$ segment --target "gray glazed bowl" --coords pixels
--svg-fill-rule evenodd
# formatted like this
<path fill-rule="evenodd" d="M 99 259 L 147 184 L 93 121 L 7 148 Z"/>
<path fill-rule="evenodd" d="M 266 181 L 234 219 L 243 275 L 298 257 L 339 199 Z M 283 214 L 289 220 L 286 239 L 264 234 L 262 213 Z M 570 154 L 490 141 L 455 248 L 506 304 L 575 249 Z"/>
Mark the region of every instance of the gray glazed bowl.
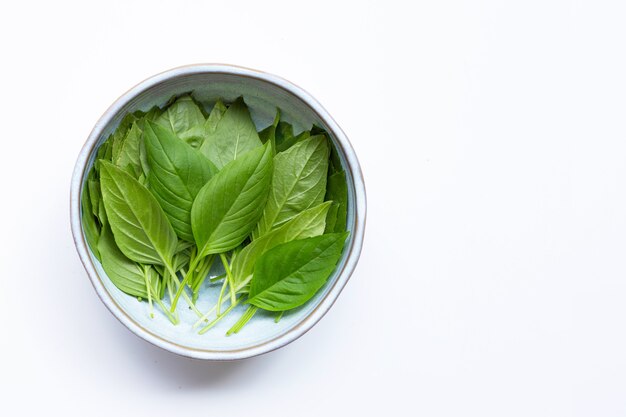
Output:
<path fill-rule="evenodd" d="M 230 360 L 247 358 L 275 350 L 295 340 L 315 325 L 332 306 L 350 277 L 358 261 L 363 241 L 366 210 L 366 199 L 363 178 L 356 155 L 347 137 L 323 107 L 305 91 L 282 78 L 266 73 L 234 66 L 206 64 L 175 68 L 147 79 L 125 93 L 107 110 L 94 127 L 77 159 L 71 183 L 71 226 L 76 247 L 82 262 L 99 297 L 113 315 L 135 334 L 153 344 L 174 353 L 194 358 L 209 360 Z M 257 127 L 263 128 L 272 122 L 276 107 L 280 108 L 283 119 L 293 124 L 296 132 L 309 128 L 314 123 L 326 129 L 339 153 L 347 175 L 348 189 L 348 228 L 351 233 L 342 258 L 327 284 L 304 306 L 286 313 L 277 325 L 271 314 L 259 314 L 237 335 L 226 337 L 225 333 L 246 307 L 240 306 L 208 333 L 200 335 L 190 326 L 197 321 L 197 316 L 187 309 L 179 308 L 181 324 L 173 326 L 157 308 L 154 319 L 149 318 L 146 303 L 142 303 L 118 290 L 111 282 L 86 244 L 81 224 L 80 194 L 85 180 L 99 146 L 117 126 L 124 114 L 137 110 L 147 110 L 154 105 L 164 105 L 171 96 L 190 91 L 202 101 L 210 102 L 220 98 L 230 101 L 241 95 L 245 98 Z M 201 296 L 197 305 L 201 311 L 206 311 L 215 303 L 218 290 L 212 290 Z"/>

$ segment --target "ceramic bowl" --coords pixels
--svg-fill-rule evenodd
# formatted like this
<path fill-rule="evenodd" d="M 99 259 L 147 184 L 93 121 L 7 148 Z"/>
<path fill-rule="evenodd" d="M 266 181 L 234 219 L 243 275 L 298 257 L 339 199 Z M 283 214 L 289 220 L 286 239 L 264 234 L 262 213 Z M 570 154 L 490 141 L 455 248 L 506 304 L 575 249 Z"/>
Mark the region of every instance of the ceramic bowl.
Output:
<path fill-rule="evenodd" d="M 138 336 L 155 345 L 172 352 L 189 357 L 208 360 L 229 360 L 246 358 L 269 352 L 292 342 L 314 326 L 332 306 L 349 279 L 358 261 L 363 241 L 366 209 L 364 182 L 357 158 L 347 137 L 324 108 L 307 92 L 282 78 L 263 72 L 227 65 L 192 65 L 169 70 L 145 80 L 125 93 L 107 110 L 94 127 L 78 157 L 71 184 L 71 223 L 74 240 L 81 260 L 100 299 L 120 322 Z M 250 109 L 254 121 L 259 129 L 271 124 L 277 107 L 281 109 L 283 119 L 293 124 L 296 133 L 317 124 L 327 130 L 338 152 L 347 175 L 348 189 L 348 211 L 347 226 L 351 233 L 342 258 L 326 285 L 307 304 L 284 315 L 278 324 L 274 322 L 274 316 L 267 313 L 258 313 L 239 334 L 226 337 L 225 333 L 239 317 L 245 307 L 240 306 L 210 331 L 200 336 L 190 325 L 197 321 L 197 316 L 188 309 L 179 307 L 181 324 L 174 326 L 156 309 L 154 318 L 149 317 L 147 305 L 123 293 L 112 284 L 86 243 L 81 224 L 80 194 L 88 172 L 92 165 L 99 145 L 114 131 L 124 114 L 138 110 L 148 110 L 154 105 L 163 105 L 174 95 L 192 91 L 203 102 L 214 102 L 218 97 L 230 101 L 243 95 Z M 204 291 L 197 304 L 199 310 L 206 311 L 215 303 L 218 290 Z"/>

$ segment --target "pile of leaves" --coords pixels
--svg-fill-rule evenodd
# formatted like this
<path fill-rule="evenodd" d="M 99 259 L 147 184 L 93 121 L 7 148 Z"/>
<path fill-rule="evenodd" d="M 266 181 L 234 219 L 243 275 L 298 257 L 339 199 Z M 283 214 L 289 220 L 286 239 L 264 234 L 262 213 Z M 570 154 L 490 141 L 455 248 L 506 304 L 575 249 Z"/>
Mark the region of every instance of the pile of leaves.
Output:
<path fill-rule="evenodd" d="M 138 111 L 125 115 L 114 133 L 99 147 L 93 166 L 88 174 L 81 197 L 83 230 L 90 248 L 115 286 L 124 292 L 148 303 L 150 316 L 154 317 L 154 302 L 173 324 L 180 323 L 177 308 L 180 297 L 200 317 L 195 326 L 204 325 L 200 333 L 207 331 L 239 304 L 248 304 L 248 309 L 226 334 L 237 333 L 259 309 L 275 312 L 277 322 L 284 312 L 303 305 L 323 286 L 335 268 L 349 234 L 346 230 L 347 192 L 346 176 L 337 153 L 325 132 L 317 127 L 294 135 L 293 126 L 282 120 L 278 109 L 273 124 L 258 132 L 242 97 L 227 105 L 218 99 L 209 111 L 189 93 L 172 99 L 163 108 L 155 107 L 146 112 Z M 202 292 L 211 290 L 219 291 L 217 304 L 207 312 L 200 312 L 195 304 Z M 214 261 L 222 263 L 225 274 L 214 277 L 208 276 Z M 208 277 L 215 285 L 202 285 Z"/>

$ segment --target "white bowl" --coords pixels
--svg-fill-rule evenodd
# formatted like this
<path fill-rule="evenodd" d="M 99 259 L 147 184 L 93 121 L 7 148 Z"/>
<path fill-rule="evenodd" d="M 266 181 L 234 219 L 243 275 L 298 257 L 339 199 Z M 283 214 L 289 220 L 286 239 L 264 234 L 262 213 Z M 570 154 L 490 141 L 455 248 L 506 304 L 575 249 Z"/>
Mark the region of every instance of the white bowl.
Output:
<path fill-rule="evenodd" d="M 366 199 L 363 178 L 356 155 L 347 137 L 323 107 L 305 91 L 282 78 L 262 72 L 234 66 L 208 64 L 179 67 L 154 76 L 142 82 L 124 94 L 107 110 L 94 127 L 78 157 L 71 182 L 71 226 L 78 253 L 98 296 L 111 312 L 132 332 L 149 342 L 166 350 L 189 357 L 210 360 L 229 360 L 246 358 L 262 354 L 284 346 L 301 336 L 318 322 L 334 303 L 350 277 L 358 261 L 363 241 L 366 210 Z M 80 196 L 83 184 L 92 165 L 99 145 L 114 131 L 124 114 L 137 110 L 147 110 L 154 105 L 164 105 L 173 95 L 192 91 L 200 101 L 215 101 L 218 97 L 230 101 L 243 94 L 258 129 L 271 124 L 277 107 L 281 109 L 282 119 L 292 123 L 295 131 L 309 129 L 314 123 L 327 130 L 338 152 L 347 175 L 348 189 L 348 208 L 347 227 L 351 233 L 342 258 L 326 285 L 306 305 L 285 314 L 277 325 L 272 315 L 263 313 L 256 315 L 240 333 L 226 338 L 225 332 L 237 319 L 245 307 L 234 310 L 211 331 L 199 336 L 191 326 L 197 319 L 196 314 L 179 307 L 181 323 L 175 327 L 161 313 L 151 320 L 146 305 L 123 293 L 113 285 L 87 246 L 81 224 Z M 200 310 L 206 311 L 215 301 L 216 291 L 208 291 L 209 296 L 202 295 L 197 305 Z"/>

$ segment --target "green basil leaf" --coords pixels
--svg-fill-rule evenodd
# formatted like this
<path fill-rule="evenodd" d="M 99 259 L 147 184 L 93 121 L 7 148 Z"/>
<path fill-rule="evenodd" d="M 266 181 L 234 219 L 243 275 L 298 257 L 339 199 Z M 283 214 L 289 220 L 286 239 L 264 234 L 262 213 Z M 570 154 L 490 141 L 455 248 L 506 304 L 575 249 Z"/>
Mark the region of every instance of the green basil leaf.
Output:
<path fill-rule="evenodd" d="M 138 178 L 142 171 L 140 157 L 140 149 L 141 131 L 136 123 L 133 123 L 126 135 L 120 142 L 116 152 L 113 155 L 113 163 L 117 166 L 130 173 L 133 177 Z"/>
<path fill-rule="evenodd" d="M 218 123 L 214 131 L 210 133 L 200 148 L 200 151 L 220 169 L 231 161 L 236 159 L 240 156 L 262 145 L 255 127 L 247 107 L 241 97 L 230 106 Z"/>
<path fill-rule="evenodd" d="M 137 110 L 131 113 L 134 117 L 136 122 L 144 117 L 145 117 L 146 114 L 147 113 L 141 110 Z"/>
<path fill-rule="evenodd" d="M 153 106 L 145 115 L 139 118 L 136 122 L 139 128 L 142 133 L 142 141 L 143 139 L 143 133 L 146 123 L 149 121 L 156 123 L 156 122 L 161 116 L 163 112 L 158 106 Z"/>
<path fill-rule="evenodd" d="M 109 141 L 111 142 L 111 157 L 105 159 L 108 161 L 113 161 L 115 162 L 118 158 L 123 146 L 126 137 L 131 129 L 133 125 L 138 119 L 134 114 L 130 113 L 125 115 L 116 129 L 113 134 Z"/>
<path fill-rule="evenodd" d="M 287 150 L 297 143 L 311 137 L 309 132 L 308 131 L 304 131 L 298 135 L 282 142 L 281 145 L 277 145 L 277 152 L 283 152 Z"/>
<path fill-rule="evenodd" d="M 332 202 L 327 215 L 325 233 L 333 233 L 335 228 L 336 223 L 337 225 L 337 220 L 339 208 L 339 204 L 334 202 Z"/>
<path fill-rule="evenodd" d="M 259 137 L 262 143 L 271 142 L 273 147 L 275 148 L 276 144 L 275 145 L 276 139 L 276 131 L 278 124 L 280 120 L 280 111 L 278 108 L 273 122 L 271 125 L 259 132 Z"/>
<path fill-rule="evenodd" d="M 98 179 L 88 178 L 86 186 L 88 189 L 88 193 L 90 200 L 90 205 L 92 212 L 94 216 L 99 217 L 100 215 L 99 209 L 100 207 L 101 194 L 100 187 L 100 183 Z"/>
<path fill-rule="evenodd" d="M 205 123 L 205 128 L 207 133 L 210 134 L 214 133 L 216 129 L 219 122 L 227 111 L 227 108 L 222 101 L 218 99 L 210 113 Z"/>
<path fill-rule="evenodd" d="M 144 265 L 144 269 L 147 275 L 148 281 L 151 285 L 151 294 L 153 298 L 157 299 L 163 299 L 165 294 L 165 285 L 164 281 L 156 270 L 154 266 Z"/>
<path fill-rule="evenodd" d="M 139 175 L 135 177 L 144 185 L 150 170 L 147 160 L 147 154 L 145 148 L 145 126 L 147 121 L 154 121 L 159 118 L 161 114 L 161 110 L 158 106 L 154 106 L 146 113 L 135 122 L 139 130 L 138 148 L 137 152 L 138 156 Z"/>
<path fill-rule="evenodd" d="M 148 264 L 170 265 L 177 245 L 176 235 L 165 214 L 155 198 L 148 189 L 127 173 L 109 162 L 102 161 L 101 168 L 101 181 L 102 195 L 106 212 L 116 243 L 125 256 L 136 262 Z"/>
<path fill-rule="evenodd" d="M 184 251 L 179 251 L 175 254 L 173 262 L 173 266 L 175 271 L 178 271 L 188 265 L 190 260 L 190 254 L 189 250 L 182 250 Z"/>
<path fill-rule="evenodd" d="M 143 121 L 148 121 L 146 120 L 155 121 L 161 116 L 162 112 L 161 108 L 157 106 L 153 106 L 142 118 Z M 142 127 L 142 125 L 139 126 Z"/>
<path fill-rule="evenodd" d="M 313 124 L 311 129 L 310 132 L 311 135 L 316 135 L 320 134 L 327 135 L 327 134 L 326 130 L 319 126 L 315 124 Z"/>
<path fill-rule="evenodd" d="M 280 244 L 294 240 L 317 236 L 323 234 L 328 210 L 332 202 L 325 202 L 315 207 L 305 210 L 281 226 L 257 239 L 254 240 L 235 255 L 231 263 L 231 268 L 234 280 L 237 285 L 243 282 L 252 274 L 255 264 L 262 255 L 268 250 Z"/>
<path fill-rule="evenodd" d="M 126 114 L 123 118 L 116 130 L 121 136 L 125 136 L 135 122 L 144 115 L 140 110 L 135 112 Z"/>
<path fill-rule="evenodd" d="M 98 242 L 98 247 L 101 257 L 101 263 L 104 270 L 115 286 L 125 293 L 136 297 L 147 298 L 147 291 L 145 281 L 144 271 L 140 265 L 127 258 L 120 250 L 117 246 L 110 228 L 105 227 Z"/>
<path fill-rule="evenodd" d="M 331 146 L 330 157 L 329 170 L 329 174 L 333 174 L 337 172 L 343 171 L 343 169 L 339 155 L 335 146 Z"/>
<path fill-rule="evenodd" d="M 144 179 L 148 179 L 150 171 L 150 166 L 148 162 L 147 152 L 145 145 L 145 128 L 142 132 L 141 138 L 139 146 L 139 154 L 140 164 L 142 171 Z"/>
<path fill-rule="evenodd" d="M 100 259 L 100 255 L 97 247 L 97 243 L 99 238 L 100 232 L 91 204 L 91 200 L 87 182 L 83 188 L 81 199 L 81 220 L 86 242 L 97 259 Z"/>
<path fill-rule="evenodd" d="M 313 135 L 308 131 L 304 131 L 297 135 L 293 135 L 293 127 L 288 123 L 284 122 L 280 122 L 277 127 L 276 134 L 276 153 L 284 152 L 295 144 L 308 138 Z"/>
<path fill-rule="evenodd" d="M 248 303 L 263 309 L 271 311 L 285 311 L 303 305 L 324 285 L 340 259 L 344 243 L 349 233 L 330 234 L 284 243 L 266 252 L 259 260 L 255 267 L 253 277 L 250 283 Z"/>
<path fill-rule="evenodd" d="M 325 200 L 334 202 L 328 214 L 325 233 L 341 232 L 346 230 L 347 214 L 347 201 L 348 195 L 346 177 L 345 171 L 341 171 L 333 174 L 328 177 L 328 182 Z"/>
<path fill-rule="evenodd" d="M 274 158 L 274 168 L 269 198 L 254 235 L 255 239 L 289 220 L 302 211 L 319 204 L 323 202 L 326 189 L 326 183 L 328 167 L 328 157 L 329 151 L 327 141 L 324 136 L 318 135 L 302 141 Z"/>
<path fill-rule="evenodd" d="M 246 239 L 260 218 L 267 198 L 271 179 L 272 165 L 272 156 L 270 146 L 266 145 L 249 152 L 228 164 L 209 181 L 199 192 L 193 204 L 191 214 L 191 223 L 199 256 L 203 256 L 213 253 L 222 253 L 235 248 Z"/>
<path fill-rule="evenodd" d="M 293 138 L 294 136 L 293 130 L 293 126 L 288 123 L 283 121 L 279 121 L 276 128 L 275 133 L 275 141 L 278 148 L 282 143 Z"/>
<path fill-rule="evenodd" d="M 185 138 L 189 131 L 194 127 L 201 126 L 205 123 L 205 118 L 203 112 L 190 95 L 185 95 L 175 100 L 161 115 L 157 120 L 156 123 L 168 129 L 181 138 Z"/>
<path fill-rule="evenodd" d="M 103 226 L 108 224 L 108 220 L 106 212 L 103 198 L 100 198 L 99 203 L 98 215 L 97 217 L 101 225 Z"/>
<path fill-rule="evenodd" d="M 123 142 L 127 132 L 123 134 L 121 133 L 122 129 L 118 128 L 114 133 L 111 139 L 111 158 L 106 160 L 115 162 L 119 154 L 122 147 Z"/>
<path fill-rule="evenodd" d="M 191 209 L 195 198 L 199 191 L 212 177 L 217 171 L 216 167 L 199 152 L 176 137 L 174 133 L 159 125 L 147 122 L 145 126 L 145 144 L 147 152 L 148 162 L 151 168 L 149 176 L 150 189 L 163 209 L 176 233 L 180 238 L 189 241 L 194 241 L 191 225 Z"/>
<path fill-rule="evenodd" d="M 179 137 L 195 149 L 199 149 L 210 134 L 215 131 L 217 124 L 226 110 L 226 108 L 222 102 L 218 100 L 211 113 L 204 123 L 201 125 L 192 126 L 189 130 L 179 133 Z"/>
<path fill-rule="evenodd" d="M 99 174 L 100 166 L 100 160 L 104 160 L 109 161 L 112 159 L 112 146 L 111 144 L 113 140 L 113 135 L 110 135 L 107 139 L 99 148 L 96 156 L 96 160 L 94 163 L 94 170 Z"/>
<path fill-rule="evenodd" d="M 205 139 L 207 135 L 206 130 L 204 124 L 199 126 L 195 126 L 188 130 L 180 134 L 180 139 L 181 139 L 195 149 L 198 149 Z"/>
<path fill-rule="evenodd" d="M 178 253 L 186 250 L 194 246 L 194 243 L 188 241 L 182 240 L 179 239 L 179 240 L 177 244 L 176 251 L 174 252 Z"/>

